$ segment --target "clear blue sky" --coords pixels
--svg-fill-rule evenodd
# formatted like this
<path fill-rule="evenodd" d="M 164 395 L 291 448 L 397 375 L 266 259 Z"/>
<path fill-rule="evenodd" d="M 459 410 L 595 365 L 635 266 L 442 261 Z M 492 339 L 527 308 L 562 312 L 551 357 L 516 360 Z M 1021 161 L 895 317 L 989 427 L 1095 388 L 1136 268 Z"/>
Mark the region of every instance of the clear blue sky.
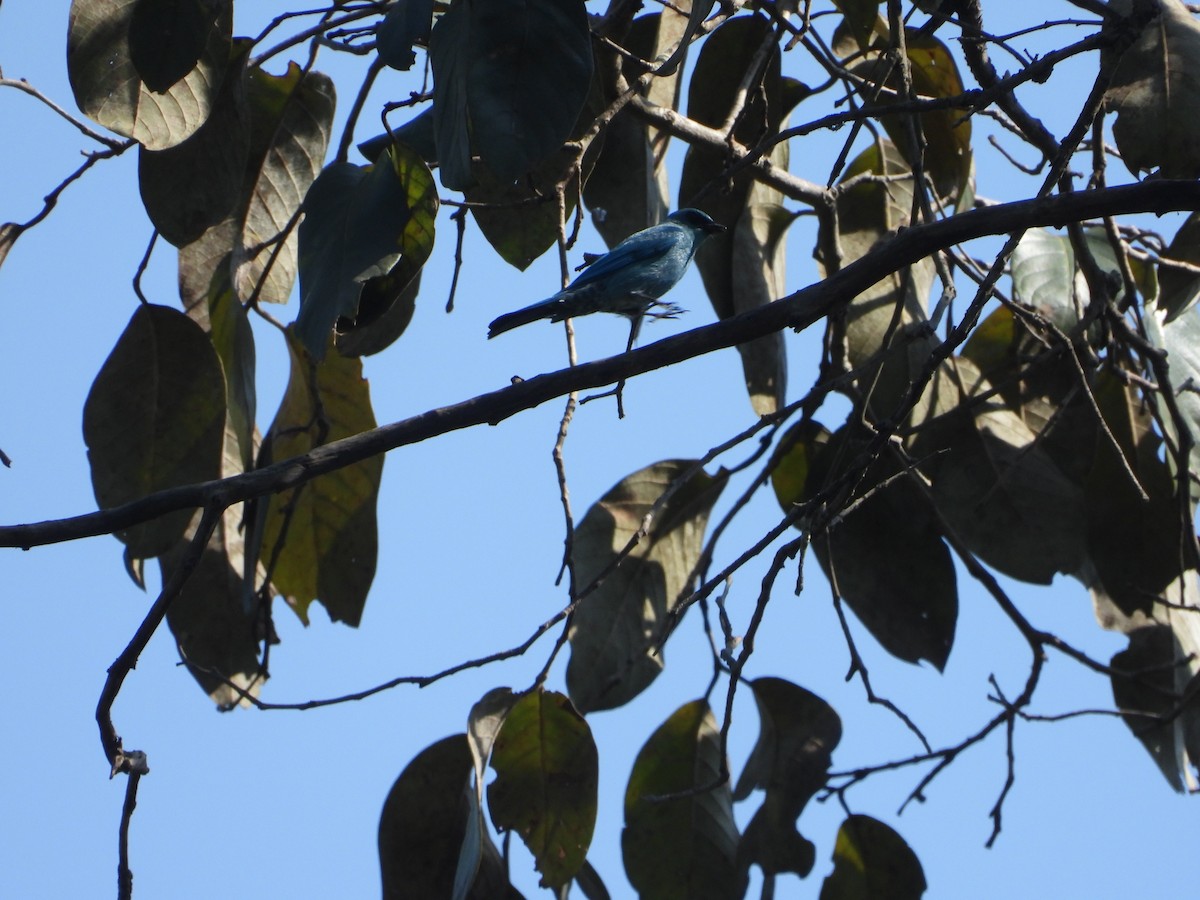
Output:
<path fill-rule="evenodd" d="M 127 746 L 150 754 L 130 837 L 136 897 L 368 897 L 379 893 L 375 833 L 382 800 L 398 772 L 423 746 L 463 728 L 470 705 L 491 686 L 526 687 L 545 659 L 549 638 L 520 661 L 467 674 L 423 691 L 404 687 L 359 703 L 304 713 L 244 711 L 219 716 L 183 669 L 164 628 L 129 678 L 113 712 Z M 519 642 L 566 601 L 555 585 L 563 527 L 550 453 L 563 403 L 554 401 L 499 425 L 447 436 L 390 454 L 384 468 L 379 572 L 359 630 L 330 625 L 318 608 L 308 630 L 277 606 L 282 645 L 274 649 L 265 699 L 286 702 L 338 695 L 405 674 L 423 674 Z M 1004 808 L 1004 831 L 994 849 L 985 850 L 990 811 L 1006 775 L 1001 736 L 965 755 L 925 791 L 928 802 L 895 812 L 921 772 L 877 776 L 848 795 L 851 807 L 891 823 L 920 855 L 933 898 L 1167 896 L 1194 882 L 1196 802 L 1172 794 L 1146 754 L 1118 720 L 1097 717 L 1017 728 L 1017 782 Z M 105 671 L 131 636 L 158 585 L 149 566 L 151 596 L 140 593 L 124 574 L 118 542 L 99 539 L 2 555 L 5 624 L 0 632 L 0 679 L 9 686 L 0 717 L 9 752 L 0 788 L 0 897 L 103 897 L 115 889 L 117 831 L 125 780 L 109 780 L 93 717 Z M 0 476 L 0 522 L 7 524 L 72 515 L 95 508 L 79 423 L 88 387 L 137 304 L 129 282 L 151 231 L 136 195 L 136 155 L 101 164 L 65 193 L 50 219 L 22 237 L 0 271 L 0 446 L 14 461 Z M 444 215 L 410 334 L 366 366 L 378 421 L 396 420 L 563 365 L 559 331 L 534 325 L 487 343 L 486 324 L 495 314 L 552 293 L 559 276 L 549 257 L 522 274 L 500 262 L 471 229 L 455 313 L 443 312 L 452 267 L 453 231 Z M 698 455 L 751 422 L 735 353 L 727 352 L 635 379 L 627 388 L 625 421 L 605 402 L 584 407 L 573 424 L 565 453 L 576 517 L 623 475 L 659 459 Z M 990 718 L 988 674 L 1015 695 L 1028 668 L 1027 648 L 987 596 L 960 573 L 961 611 L 956 645 L 945 674 L 893 661 L 857 629 L 877 689 L 913 715 L 936 746 L 956 741 Z M 772 602 L 749 674 L 785 676 L 826 698 L 843 718 L 845 736 L 833 759 L 837 769 L 909 755 L 919 747 L 889 713 L 866 706 L 859 683 L 843 683 L 847 654 L 822 581 L 812 565 L 805 594 Z M 616 898 L 629 895 L 618 851 L 625 781 L 640 743 L 675 707 L 702 692 L 710 671 L 706 638 L 693 615 L 667 647 L 667 669 L 650 690 L 624 709 L 590 717 L 601 754 L 601 811 L 591 858 Z M 0 221 L 25 221 L 91 145 L 70 126 L 21 92 L 0 88 Z M 10 0 L 0 10 L 0 67 L 73 109 L 64 66 L 67 4 Z M 1095 626 L 1087 594 L 1072 580 L 1045 590 L 1008 585 L 1026 615 L 1104 660 L 1124 643 Z M 1061 657 L 1050 658 L 1034 711 L 1048 713 L 1112 705 L 1108 684 Z M 843 812 L 833 802 L 806 809 L 799 828 L 817 844 L 817 867 L 808 880 L 782 879 L 776 896 L 816 897 Z M 1090 85 L 1092 57 L 1067 89 L 1030 86 L 1023 98 L 1060 134 Z M 268 425 L 286 377 L 286 357 L 273 330 L 259 329 L 260 426 Z M 692 313 L 645 329 L 643 343 L 712 320 L 697 279 L 691 275 L 672 297 Z M 625 324 L 593 317 L 577 326 L 583 359 L 608 355 L 623 346 Z M 1021 188 L 977 133 L 981 194 L 1000 199 Z M 152 302 L 176 304 L 174 254 L 160 242 L 145 283 Z M 811 229 L 801 222 L 790 239 L 789 290 L 813 281 Z M 778 520 L 773 500 L 763 497 L 723 546 L 729 555 Z M 812 381 L 813 337 L 788 335 L 793 398 Z M 739 574 L 728 604 L 739 632 L 749 617 L 763 567 Z M 731 766 L 738 772 L 757 734 L 752 704 L 740 704 L 731 739 Z M 792 150 L 792 170 L 822 181 L 825 146 L 818 137 Z M 339 123 L 356 87 L 343 77 L 361 63 L 323 52 L 320 64 L 340 84 Z M 529 858 L 519 851 L 513 877 L 528 897 L 538 895 Z M 257 31 L 261 5 L 241 3 L 239 33 Z M 409 90 L 398 77 L 381 81 L 373 105 Z M 602 245 L 588 232 L 573 257 Z M 1054 4 L 1043 16 L 1071 14 L 1068 4 Z M 737 808 L 743 826 L 758 801 Z M 563 659 L 550 685 L 562 688 Z"/>

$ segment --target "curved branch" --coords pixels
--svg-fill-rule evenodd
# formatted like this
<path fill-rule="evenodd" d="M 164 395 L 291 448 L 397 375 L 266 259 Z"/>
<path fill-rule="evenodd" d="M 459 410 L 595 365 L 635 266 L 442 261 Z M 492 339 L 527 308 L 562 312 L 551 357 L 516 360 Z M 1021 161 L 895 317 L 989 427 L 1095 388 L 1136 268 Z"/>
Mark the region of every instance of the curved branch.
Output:
<path fill-rule="evenodd" d="M 310 453 L 229 478 L 168 489 L 119 507 L 64 519 L 0 527 L 0 547 L 31 547 L 111 533 L 175 510 L 216 504 L 222 507 L 292 487 L 373 456 L 460 429 L 498 423 L 522 411 L 574 391 L 600 387 L 751 340 L 789 327 L 801 331 L 850 301 L 885 276 L 954 244 L 1020 229 L 1063 226 L 1093 217 L 1200 210 L 1200 182 L 1161 180 L 1105 189 L 1052 196 L 981 208 L 932 223 L 910 227 L 830 277 L 775 302 L 727 320 L 679 334 L 625 354 L 529 378 L 519 383 L 316 448 Z"/>

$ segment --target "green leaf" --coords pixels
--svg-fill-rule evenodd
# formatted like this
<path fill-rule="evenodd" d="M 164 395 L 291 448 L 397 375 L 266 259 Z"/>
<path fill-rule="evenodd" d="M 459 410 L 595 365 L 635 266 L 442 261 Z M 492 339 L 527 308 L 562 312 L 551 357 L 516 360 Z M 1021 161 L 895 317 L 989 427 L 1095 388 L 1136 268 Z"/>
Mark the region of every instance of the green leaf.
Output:
<path fill-rule="evenodd" d="M 232 212 L 240 197 L 249 147 L 249 113 L 246 105 L 244 70 L 252 42 L 239 38 L 234 45 L 220 92 L 215 97 L 211 113 L 203 125 L 186 140 L 175 146 L 157 151 L 140 148 L 138 159 L 139 186 L 143 204 L 154 226 L 166 240 L 179 248 L 194 241 Z"/>
<path fill-rule="evenodd" d="M 668 213 L 668 193 L 665 153 L 669 135 L 652 129 L 630 109 L 622 108 L 602 133 L 602 146 L 583 190 L 584 199 L 592 214 L 592 222 L 610 248 L 631 234 L 661 222 Z M 654 13 L 634 19 L 622 43 L 631 53 L 651 61 L 679 37 L 687 18 L 668 6 L 663 13 Z M 594 102 L 612 102 L 616 97 L 616 72 L 620 71 L 630 84 L 643 73 L 642 67 L 606 48 L 597 62 L 597 80 L 603 83 Z M 644 92 L 652 101 L 675 109 L 680 78 L 676 75 L 653 79 Z"/>
<path fill-rule="evenodd" d="M 958 607 L 955 570 L 949 549 L 942 540 L 940 525 L 925 495 L 891 459 L 882 456 L 869 466 L 846 503 L 847 508 L 826 530 L 813 536 L 813 546 L 823 571 L 837 587 L 842 598 L 878 642 L 895 657 L 913 663 L 926 659 L 943 672 L 954 641 Z M 853 441 L 844 430 L 833 436 L 817 460 L 816 487 L 839 473 L 840 466 L 865 451 L 866 441 Z"/>
<path fill-rule="evenodd" d="M 1181 549 L 1183 545 L 1175 481 L 1162 454 L 1162 439 L 1155 433 L 1151 413 L 1135 388 L 1123 383 L 1118 376 L 1105 372 L 1092 389 L 1109 434 L 1097 433 L 1095 455 L 1086 484 L 1086 534 L 1088 557 L 1105 595 L 1113 607 L 1101 622 L 1105 627 L 1129 630 L 1120 620 L 1133 615 L 1136 624 L 1185 568 Z"/>
<path fill-rule="evenodd" d="M 69 15 L 67 50 L 68 74 L 78 107 L 90 118 L 117 133 L 131 137 L 150 150 L 160 150 L 181 143 L 205 123 L 222 82 L 230 52 L 232 9 L 228 3 L 211 6 L 191 0 L 192 5 L 201 7 L 185 15 L 186 0 L 73 0 Z M 163 25 L 175 21 L 175 40 L 162 40 Z M 139 63 L 148 71 L 139 72 Z"/>
<path fill-rule="evenodd" d="M 790 871 L 803 878 L 809 874 L 815 861 L 815 847 L 796 830 L 796 821 L 807 803 L 826 782 L 832 752 L 841 739 L 842 729 L 838 714 L 819 696 L 780 678 L 759 678 L 750 683 L 756 699 L 760 721 L 760 736 L 741 774 L 733 798 L 744 801 L 756 787 L 766 790 L 763 805 L 756 811 L 739 843 L 738 860 L 744 886 L 751 865 L 758 865 L 767 876 Z"/>
<path fill-rule="evenodd" d="M 184 314 L 163 306 L 140 305 L 95 379 L 84 407 L 83 427 L 96 499 L 101 508 L 112 508 L 168 488 L 210 480 L 220 477 L 225 410 L 225 388 L 220 364 L 206 333 Z M 194 511 L 185 508 L 116 533 L 133 558 L 151 558 L 169 550 L 183 534 Z"/>
<path fill-rule="evenodd" d="M 383 462 L 379 455 L 271 496 L 264 531 L 262 559 L 276 558 L 271 580 L 306 625 L 312 600 L 319 600 L 333 620 L 358 625 L 375 570 L 377 553 L 376 506 Z M 268 461 L 279 461 L 309 452 L 317 446 L 372 429 L 376 425 L 360 361 L 331 354 L 319 365 L 312 363 L 289 328 L 288 346 L 291 359 L 291 374 L 285 395 L 264 443 L 263 457 Z"/>
<path fill-rule="evenodd" d="M 403 71 L 409 70 L 415 62 L 416 56 L 411 47 L 418 42 L 427 42 L 430 33 L 434 5 L 432 0 L 399 0 L 387 13 L 377 29 L 376 49 L 381 61 L 392 68 Z"/>
<path fill-rule="evenodd" d="M 913 266 L 887 276 L 853 299 L 847 309 L 844 326 L 848 365 L 863 372 L 858 381 L 874 416 L 889 417 L 925 364 L 936 340 L 930 335 L 908 333 L 926 323 L 925 301 L 934 277 L 933 263 L 926 259 Z M 859 182 L 838 193 L 838 240 L 842 254 L 838 267 L 843 267 L 867 254 L 875 245 L 909 224 L 912 199 L 911 177 L 885 183 L 870 180 Z M 892 143 L 881 140 L 865 149 L 850 165 L 840 182 L 844 184 L 861 175 L 910 176 L 907 163 Z M 825 276 L 833 272 L 828 260 L 817 259 Z"/>
<path fill-rule="evenodd" d="M 275 77 L 255 67 L 247 72 L 246 97 L 250 114 L 249 150 L 239 200 L 230 216 L 180 250 L 180 292 L 186 309 L 194 308 L 206 294 L 217 268 L 230 268 L 237 299 L 244 304 L 256 296 L 260 302 L 286 303 L 295 281 L 297 266 L 297 237 L 295 225 L 305 194 L 319 172 L 328 143 L 334 107 L 334 86 L 328 77 L 317 71 L 304 72 L 293 63 L 285 75 Z"/>
<path fill-rule="evenodd" d="M 396 128 L 360 143 L 356 145 L 364 157 L 373 163 L 394 142 L 406 143 L 430 166 L 437 164 L 438 158 L 434 133 L 434 122 L 431 108 L 427 108 L 412 119 Z"/>
<path fill-rule="evenodd" d="M 621 839 L 625 871 L 641 900 L 729 900 L 739 895 L 736 861 L 738 838 L 728 781 L 720 780 L 724 771 L 718 728 L 706 702 L 698 699 L 679 708 L 645 743 L 635 761 L 625 795 L 625 825 Z"/>
<path fill-rule="evenodd" d="M 1087 287 L 1076 266 L 1074 252 L 1069 238 L 1064 235 L 1056 235 L 1044 229 L 1031 229 L 1024 233 L 1012 256 L 1011 269 L 1014 288 L 1019 299 L 1032 307 L 1065 332 L 1070 333 L 1079 321 L 1087 301 Z"/>
<path fill-rule="evenodd" d="M 881 897 L 890 900 L 919 900 L 927 886 L 919 860 L 900 835 L 884 823 L 865 815 L 851 815 L 843 823 L 839 830 L 833 855 L 834 870 L 824 881 L 819 900 L 874 900 Z"/>
<path fill-rule="evenodd" d="M 1160 14 L 1146 25 L 1134 43 L 1117 60 L 1105 98 L 1106 107 L 1117 114 L 1112 130 L 1122 160 L 1133 175 L 1156 169 L 1162 177 L 1188 179 L 1200 178 L 1200 88 L 1194 74 L 1200 66 L 1200 25 L 1179 0 L 1163 0 Z"/>
<path fill-rule="evenodd" d="M 434 743 L 417 755 L 398 777 L 387 796 L 380 818 L 378 840 L 384 900 L 427 900 L 434 897 L 451 897 L 460 848 L 468 831 L 472 793 L 468 785 L 471 757 L 464 734 L 458 734 Z M 467 896 L 470 900 L 511 900 L 522 897 L 508 882 L 503 861 L 490 838 L 483 843 L 480 868 Z"/>
<path fill-rule="evenodd" d="M 708 517 L 727 480 L 726 472 L 712 477 L 701 469 L 681 486 L 660 509 L 640 543 L 577 609 L 570 632 L 571 652 L 566 678 L 572 701 L 582 713 L 617 707 L 634 698 L 656 678 L 664 663 L 664 654 L 656 645 L 667 616 L 687 588 L 692 570 L 699 557 Z M 686 459 L 659 462 L 632 474 L 613 487 L 588 512 L 576 530 L 574 544 L 575 575 L 578 584 L 584 588 L 612 565 L 664 491 L 694 464 Z"/>
<path fill-rule="evenodd" d="M 335 344 L 338 352 L 344 356 L 368 356 L 381 352 L 397 340 L 407 329 L 415 313 L 415 305 L 421 282 L 421 271 L 410 277 L 411 266 L 404 258 L 388 275 L 371 279 L 364 284 L 360 295 L 357 315 L 351 320 L 339 320 L 335 332 Z"/>
<path fill-rule="evenodd" d="M 162 94 L 193 70 L 202 58 L 211 30 L 217 26 L 217 18 L 227 4 L 223 2 L 213 3 L 202 0 L 137 0 L 129 21 L 128 37 L 130 58 L 140 78 L 151 91 Z"/>
<path fill-rule="evenodd" d="M 304 219 L 300 227 L 300 256 L 301 307 L 295 330 L 312 357 L 321 359 L 330 333 L 337 318 L 355 316 L 364 282 L 388 275 L 402 256 L 410 262 L 405 271 L 417 271 L 431 252 L 438 201 L 430 171 L 414 152 L 400 145 L 394 145 L 371 167 L 362 167 L 346 162 L 336 162 L 326 168 L 310 188 L 304 206 Z"/>
<path fill-rule="evenodd" d="M 474 151 L 501 184 L 511 183 L 561 147 L 574 126 L 588 93 L 592 69 L 591 38 L 584 4 L 578 0 L 509 0 L 505 2 L 456 1 L 434 27 L 430 41 L 430 58 L 434 75 L 434 116 L 443 185 L 461 191 L 473 182 L 469 158 Z"/>
<path fill-rule="evenodd" d="M 795 217 L 777 202 L 751 203 L 743 212 L 734 230 L 731 258 L 733 314 L 739 314 L 775 301 L 785 294 L 786 232 Z M 737 346 L 753 411 L 761 417 L 776 412 L 786 404 L 787 365 L 786 350 L 782 332 L 777 332 Z M 751 191 L 751 201 L 758 191 Z"/>
<path fill-rule="evenodd" d="M 210 336 L 224 373 L 230 427 L 237 445 L 240 464 L 238 471 L 247 471 L 253 468 L 254 436 L 256 421 L 256 353 L 253 334 L 245 309 L 234 300 L 231 288 L 226 277 L 223 284 L 215 282 L 209 298 L 207 317 L 210 325 Z"/>
<path fill-rule="evenodd" d="M 1200 267 L 1200 213 L 1192 213 L 1178 230 L 1165 252 L 1157 270 L 1161 292 L 1157 304 L 1166 314 L 1168 323 L 1186 310 L 1192 307 L 1200 296 L 1200 275 L 1170 266 L 1167 261 L 1176 261 Z"/>
<path fill-rule="evenodd" d="M 533 855 L 544 887 L 559 887 L 569 882 L 582 865 L 592 838 L 597 806 L 598 754 L 587 723 L 563 694 L 538 689 L 517 700 L 507 712 L 493 746 L 491 764 L 497 776 L 487 790 L 493 824 L 499 830 L 516 830 Z"/>
<path fill-rule="evenodd" d="M 1183 667 L 1183 685 L 1177 675 L 1185 658 L 1170 625 L 1152 624 L 1130 631 L 1128 648 L 1115 654 L 1111 661 L 1111 678 L 1114 701 L 1126 724 L 1147 750 L 1172 788 L 1178 792 L 1196 789 L 1196 781 L 1189 768 L 1200 762 L 1200 696 L 1194 692 L 1182 711 L 1178 711 L 1179 700 L 1188 686 L 1187 668 Z"/>
<path fill-rule="evenodd" d="M 268 676 L 259 661 L 261 615 L 257 609 L 247 609 L 244 600 L 245 547 L 241 524 L 241 509 L 239 505 L 226 511 L 199 561 L 168 609 L 167 623 L 190 673 L 221 710 L 251 705 L 234 686 L 257 697 Z M 164 584 L 172 577 L 182 560 L 200 516 L 198 511 L 182 539 L 159 558 Z M 224 475 L 236 474 L 240 470 L 226 468 Z M 227 448 L 234 444 L 233 436 L 227 434 Z"/>

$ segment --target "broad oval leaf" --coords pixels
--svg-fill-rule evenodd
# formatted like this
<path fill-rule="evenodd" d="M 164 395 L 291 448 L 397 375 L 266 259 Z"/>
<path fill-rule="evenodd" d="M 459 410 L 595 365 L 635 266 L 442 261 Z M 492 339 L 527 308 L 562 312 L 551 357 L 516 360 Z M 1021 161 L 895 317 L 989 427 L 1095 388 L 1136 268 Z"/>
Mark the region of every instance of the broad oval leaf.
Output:
<path fill-rule="evenodd" d="M 1200 266 L 1200 213 L 1193 212 L 1176 233 L 1158 266 L 1158 278 L 1161 290 L 1157 305 L 1166 313 L 1168 323 L 1183 312 L 1192 307 L 1200 296 L 1200 274 L 1170 266 L 1169 261 L 1181 262 L 1193 267 Z"/>
<path fill-rule="evenodd" d="M 1162 177 L 1189 179 L 1200 177 L 1200 85 L 1194 76 L 1200 65 L 1200 24 L 1179 0 L 1163 0 L 1160 14 L 1148 23 L 1132 45 L 1117 60 L 1105 98 L 1108 109 L 1118 115 L 1111 129 L 1122 159 L 1133 175 L 1156 169 Z"/>
<path fill-rule="evenodd" d="M 834 870 L 824 881 L 819 900 L 868 900 L 885 897 L 889 900 L 919 900 L 928 886 L 919 860 L 900 835 L 884 823 L 865 815 L 850 815 L 839 828 L 833 856 Z"/>
<path fill-rule="evenodd" d="M 664 663 L 662 649 L 656 649 L 665 620 L 686 588 L 701 549 L 708 516 L 727 480 L 724 471 L 712 477 L 701 469 L 680 486 L 658 512 L 645 537 L 577 608 L 570 632 L 571 654 L 566 677 L 571 700 L 582 713 L 613 708 L 632 700 L 656 678 Z M 576 582 L 584 589 L 616 561 L 664 491 L 694 464 L 688 460 L 673 460 L 657 463 L 624 478 L 590 509 L 574 533 L 574 558 Z"/>
<path fill-rule="evenodd" d="M 311 187 L 304 204 L 304 218 L 300 226 L 300 310 L 295 331 L 313 358 L 321 359 L 335 322 L 340 317 L 354 317 L 365 282 L 387 276 L 402 257 L 407 260 L 406 272 L 416 273 L 432 250 L 435 220 L 438 203 L 432 175 L 422 160 L 406 146 L 395 143 L 369 168 L 337 161 L 325 169 Z"/>
<path fill-rule="evenodd" d="M 184 314 L 164 306 L 140 305 L 95 379 L 84 407 L 83 424 L 96 499 L 101 509 L 118 506 L 168 488 L 220 478 L 226 407 L 225 387 L 220 362 L 206 333 Z M 194 512 L 185 508 L 116 533 L 133 558 L 149 558 L 166 552 L 181 538 Z"/>
<path fill-rule="evenodd" d="M 139 188 L 143 204 L 154 226 L 165 239 L 178 247 L 191 243 L 231 213 L 240 198 L 249 145 L 249 125 L 245 94 L 244 67 L 252 43 L 240 38 L 235 44 L 220 91 L 214 100 L 211 115 L 190 138 L 175 146 L 157 152 L 141 147 L 138 159 Z"/>
<path fill-rule="evenodd" d="M 114 132 L 133 138 L 150 150 L 160 150 L 183 142 L 207 120 L 222 82 L 229 57 L 232 28 L 232 5 L 224 2 L 212 4 L 196 0 L 73 0 L 69 17 L 67 55 L 68 73 L 76 101 L 86 115 Z"/>
<path fill-rule="evenodd" d="M 736 861 L 738 837 L 728 782 L 720 780 L 724 770 L 718 727 L 705 700 L 695 700 L 679 708 L 651 736 L 640 751 L 633 766 L 625 796 L 625 825 L 621 838 L 625 870 L 641 900 L 732 900 L 739 895 Z"/>
<path fill-rule="evenodd" d="M 275 561 L 271 581 L 306 625 L 311 601 L 319 600 L 333 620 L 358 625 L 375 570 L 378 542 L 376 508 L 384 458 L 378 456 L 326 474 L 296 487 L 271 496 L 263 533 L 262 559 Z M 270 462 L 305 454 L 320 445 L 372 429 L 376 425 L 361 361 L 330 353 L 319 366 L 311 361 L 289 328 L 288 335 L 291 373 L 285 395 L 264 443 L 263 457 Z"/>
<path fill-rule="evenodd" d="M 563 694 L 538 689 L 517 700 L 509 709 L 493 745 L 491 763 L 497 777 L 487 789 L 492 821 L 498 830 L 515 830 L 533 855 L 544 887 L 559 887 L 570 881 L 582 866 L 590 844 L 596 816 L 598 779 L 598 754 L 587 723 Z"/>
<path fill-rule="evenodd" d="M 465 735 L 459 734 L 439 740 L 418 754 L 397 778 L 386 799 L 380 817 L 378 841 L 384 900 L 427 900 L 434 897 L 452 897 L 457 862 L 472 813 L 472 794 L 468 782 L 472 762 Z M 466 897 L 470 900 L 515 900 L 521 896 L 507 881 L 504 863 L 489 837 L 482 845 L 480 867 Z"/>
<path fill-rule="evenodd" d="M 750 202 L 735 225 L 731 257 L 733 313 L 739 314 L 775 301 L 785 294 L 786 232 L 795 217 L 778 202 L 753 202 L 760 190 L 757 184 L 749 197 Z M 751 406 L 757 415 L 762 416 L 776 412 L 786 404 L 787 376 L 786 345 L 781 331 L 738 345 Z"/>
<path fill-rule="evenodd" d="M 391 68 L 403 71 L 408 71 L 417 60 L 412 48 L 415 43 L 428 40 L 433 12 L 433 0 L 399 0 L 387 13 L 377 29 L 376 49 L 380 59 Z"/>
<path fill-rule="evenodd" d="M 434 76 L 434 114 L 443 185 L 461 191 L 473 182 L 469 159 L 474 151 L 501 184 L 511 183 L 561 147 L 574 126 L 588 92 L 592 70 L 591 36 L 584 4 L 578 0 L 525 0 L 519 3 L 472 2 L 456 0 L 433 29 L 429 52 Z"/>
<path fill-rule="evenodd" d="M 832 752 L 841 739 L 842 727 L 837 713 L 820 697 L 784 679 L 766 677 L 751 681 L 760 719 L 760 735 L 738 781 L 733 799 L 745 800 L 755 787 L 766 790 L 763 805 L 755 812 L 739 844 L 738 857 L 742 880 L 745 885 L 750 865 L 758 865 L 768 876 L 789 871 L 806 878 L 815 863 L 815 847 L 796 829 L 796 821 L 807 803 L 826 782 Z"/>

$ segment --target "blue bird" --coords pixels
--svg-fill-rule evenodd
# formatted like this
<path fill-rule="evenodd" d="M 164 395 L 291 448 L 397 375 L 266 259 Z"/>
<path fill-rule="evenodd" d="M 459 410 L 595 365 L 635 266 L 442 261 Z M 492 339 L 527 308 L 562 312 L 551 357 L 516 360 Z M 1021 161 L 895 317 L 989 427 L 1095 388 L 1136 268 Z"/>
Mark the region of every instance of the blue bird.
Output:
<path fill-rule="evenodd" d="M 489 326 L 489 339 L 511 329 L 543 318 L 555 322 L 596 312 L 610 312 L 628 317 L 632 323 L 627 349 L 631 349 L 644 316 L 648 314 L 656 318 L 671 318 L 683 311 L 679 307 L 659 300 L 682 278 L 698 246 L 709 235 L 727 230 L 702 211 L 686 208 L 670 214 L 665 221 L 629 236 L 610 251 L 596 259 L 567 287 L 548 299 L 497 318 Z"/>

